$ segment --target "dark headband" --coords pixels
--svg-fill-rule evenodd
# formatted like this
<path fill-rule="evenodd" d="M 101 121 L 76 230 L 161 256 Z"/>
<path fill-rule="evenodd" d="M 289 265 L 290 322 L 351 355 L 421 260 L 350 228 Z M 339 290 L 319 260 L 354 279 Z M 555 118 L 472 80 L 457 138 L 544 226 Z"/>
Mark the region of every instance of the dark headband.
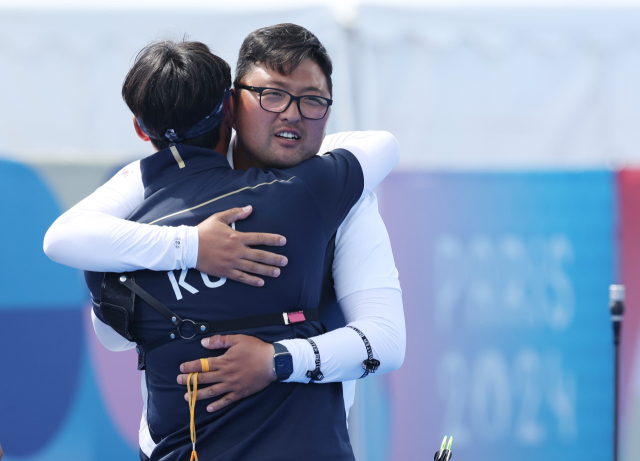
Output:
<path fill-rule="evenodd" d="M 230 89 L 226 89 L 224 94 L 221 100 L 211 113 L 183 134 L 179 134 L 174 131 L 174 129 L 167 129 L 163 136 L 173 143 L 177 143 L 181 142 L 185 139 L 195 138 L 211 130 L 220 124 L 225 114 L 225 104 L 230 97 L 231 93 Z M 137 118 L 137 122 L 141 130 L 148 136 L 154 139 L 159 139 L 151 135 L 141 119 Z"/>

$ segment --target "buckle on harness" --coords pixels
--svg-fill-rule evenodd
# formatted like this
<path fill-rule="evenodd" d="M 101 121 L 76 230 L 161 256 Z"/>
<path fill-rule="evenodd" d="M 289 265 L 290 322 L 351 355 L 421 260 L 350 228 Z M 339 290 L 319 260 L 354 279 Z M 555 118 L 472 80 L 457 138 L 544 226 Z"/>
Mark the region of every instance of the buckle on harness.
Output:
<path fill-rule="evenodd" d="M 295 323 L 300 323 L 306 321 L 306 319 L 303 311 L 298 311 L 296 312 L 288 312 L 290 313 L 285 312 L 283 313 L 284 323 L 286 325 L 292 324 Z"/>
<path fill-rule="evenodd" d="M 189 319 L 183 319 L 182 323 L 178 327 L 178 331 L 180 335 L 181 338 L 185 340 L 193 339 L 196 335 L 196 331 L 195 327 L 196 323 L 193 320 Z M 184 322 L 191 322 L 194 328 L 192 336 L 188 337 L 184 336 L 181 329 Z"/>

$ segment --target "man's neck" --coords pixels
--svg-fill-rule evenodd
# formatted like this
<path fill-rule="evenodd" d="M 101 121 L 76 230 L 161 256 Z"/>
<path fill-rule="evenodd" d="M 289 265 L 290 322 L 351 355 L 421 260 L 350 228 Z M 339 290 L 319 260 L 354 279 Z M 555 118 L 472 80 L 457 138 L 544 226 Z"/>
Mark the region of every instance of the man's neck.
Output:
<path fill-rule="evenodd" d="M 243 170 L 245 171 L 253 167 L 256 167 L 262 169 L 267 168 L 253 156 L 249 154 L 247 149 L 245 147 L 239 140 L 236 135 L 235 142 L 233 148 L 233 168 Z"/>

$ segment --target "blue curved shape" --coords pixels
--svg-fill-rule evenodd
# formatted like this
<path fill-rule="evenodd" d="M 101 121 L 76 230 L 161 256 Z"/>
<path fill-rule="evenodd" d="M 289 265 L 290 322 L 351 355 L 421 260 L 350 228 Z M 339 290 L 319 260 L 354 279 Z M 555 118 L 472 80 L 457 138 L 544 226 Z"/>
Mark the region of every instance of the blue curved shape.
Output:
<path fill-rule="evenodd" d="M 0 212 L 3 224 L 0 228 L 0 242 L 2 242 L 2 262 L 0 269 L 0 311 L 14 308 L 29 309 L 77 309 L 82 305 L 85 289 L 81 283 L 77 270 L 54 263 L 43 253 L 43 239 L 48 228 L 61 213 L 60 209 L 50 191 L 39 177 L 29 167 L 13 162 L 0 160 Z"/>
<path fill-rule="evenodd" d="M 8 455 L 24 456 L 36 453 L 48 443 L 62 425 L 76 394 L 83 346 L 83 329 L 81 311 L 63 309 L 57 310 L 0 311 L 0 325 L 8 326 L 0 337 L 0 369 L 4 370 L 0 391 L 0 432 L 4 451 Z"/>
<path fill-rule="evenodd" d="M 99 391 L 88 350 L 85 346 L 81 351 L 81 365 L 77 388 L 73 397 L 73 403 L 67 411 L 64 422 L 51 439 L 47 445 L 32 455 L 22 456 L 14 452 L 12 444 L 8 444 L 8 438 L 2 438 L 5 455 L 2 461 L 67 461 L 84 460 L 97 461 L 130 460 L 136 459 L 138 452 L 134 449 L 124 440 L 113 425 L 108 415 Z M 12 451 L 8 454 L 5 446 L 11 446 Z"/>
<path fill-rule="evenodd" d="M 0 430 L 4 450 L 7 456 L 23 456 L 35 454 L 50 442 L 64 423 L 77 391 L 84 339 L 81 309 L 85 291 L 77 270 L 65 267 L 50 261 L 42 251 L 44 233 L 60 213 L 60 209 L 46 186 L 30 168 L 14 162 L 0 161 L 0 212 L 3 218 L 0 228 L 0 239 L 2 243 L 2 263 L 0 267 L 0 322 L 2 330 L 0 337 L 0 368 L 3 372 L 0 382 Z"/>

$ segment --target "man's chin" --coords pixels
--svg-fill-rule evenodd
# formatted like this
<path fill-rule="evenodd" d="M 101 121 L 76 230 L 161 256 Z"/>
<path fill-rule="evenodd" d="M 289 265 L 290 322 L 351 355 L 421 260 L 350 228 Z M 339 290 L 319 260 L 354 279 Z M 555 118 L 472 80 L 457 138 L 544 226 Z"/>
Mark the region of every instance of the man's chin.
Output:
<path fill-rule="evenodd" d="M 267 167 L 273 168 L 277 168 L 281 169 L 295 166 L 312 157 L 313 157 L 313 154 L 308 154 L 300 151 L 294 152 L 291 151 L 287 152 L 277 152 L 271 153 L 268 158 L 264 162 Z"/>

